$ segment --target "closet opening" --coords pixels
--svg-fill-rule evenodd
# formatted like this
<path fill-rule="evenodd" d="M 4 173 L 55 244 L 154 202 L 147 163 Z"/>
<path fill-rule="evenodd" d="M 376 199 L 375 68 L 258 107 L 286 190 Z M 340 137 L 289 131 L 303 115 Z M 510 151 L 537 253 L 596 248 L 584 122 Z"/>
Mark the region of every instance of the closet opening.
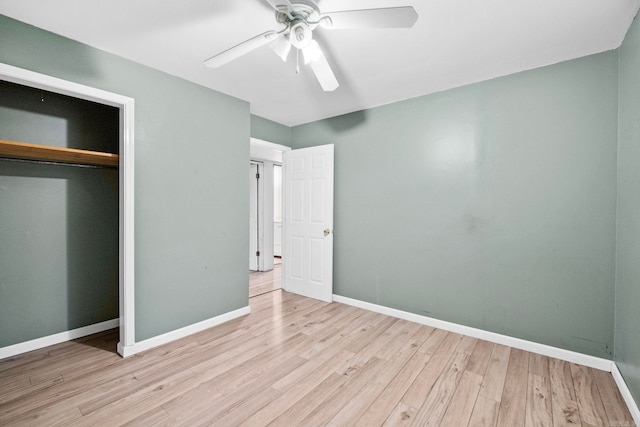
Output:
<path fill-rule="evenodd" d="M 117 350 L 123 356 L 133 353 L 134 338 L 133 305 L 133 99 L 6 65 L 0 63 L 0 290 L 2 294 L 0 301 L 0 359 L 45 346 L 114 328 L 119 328 Z"/>

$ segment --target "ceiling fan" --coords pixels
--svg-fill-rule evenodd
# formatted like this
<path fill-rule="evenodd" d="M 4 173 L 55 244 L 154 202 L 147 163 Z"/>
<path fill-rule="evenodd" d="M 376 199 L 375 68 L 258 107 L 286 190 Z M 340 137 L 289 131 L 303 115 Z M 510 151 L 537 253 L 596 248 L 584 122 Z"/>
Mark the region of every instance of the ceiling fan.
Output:
<path fill-rule="evenodd" d="M 305 64 L 310 66 L 324 91 L 333 91 L 340 85 L 318 43 L 312 36 L 313 31 L 319 26 L 328 29 L 406 28 L 411 28 L 419 17 L 412 6 L 352 10 L 322 13 L 314 0 L 266 0 L 275 10 L 275 16 L 277 23 L 282 24 L 283 28 L 266 32 L 256 36 L 213 56 L 205 61 L 205 65 L 215 68 L 230 62 L 270 42 L 270 47 L 283 61 L 287 60 L 292 46 L 302 53 Z"/>

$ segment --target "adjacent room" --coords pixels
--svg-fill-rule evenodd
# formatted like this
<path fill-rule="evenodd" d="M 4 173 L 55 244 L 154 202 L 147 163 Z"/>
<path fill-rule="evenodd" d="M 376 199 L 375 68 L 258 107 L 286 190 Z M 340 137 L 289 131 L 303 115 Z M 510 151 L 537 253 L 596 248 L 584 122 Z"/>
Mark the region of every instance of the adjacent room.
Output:
<path fill-rule="evenodd" d="M 640 45 L 639 0 L 536 1 L 292 0 L 79 1 L 0 0 L 0 425 L 430 426 L 640 426 Z"/>

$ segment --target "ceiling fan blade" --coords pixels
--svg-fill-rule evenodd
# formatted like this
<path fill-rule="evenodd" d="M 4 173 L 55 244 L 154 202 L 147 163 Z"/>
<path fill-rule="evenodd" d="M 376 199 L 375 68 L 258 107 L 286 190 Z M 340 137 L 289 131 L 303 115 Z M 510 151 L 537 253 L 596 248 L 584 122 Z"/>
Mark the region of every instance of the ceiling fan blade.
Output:
<path fill-rule="evenodd" d="M 276 38 L 279 32 L 274 31 L 268 31 L 245 41 L 222 52 L 206 60 L 205 65 L 209 67 L 216 68 L 228 63 L 268 43 Z"/>
<path fill-rule="evenodd" d="M 320 54 L 318 58 L 313 61 L 309 63 L 318 81 L 322 87 L 324 91 L 328 92 L 333 91 L 339 87 L 339 84 L 324 54 Z"/>
<path fill-rule="evenodd" d="M 321 25 L 326 28 L 331 29 L 355 29 L 378 28 L 409 28 L 413 26 L 417 20 L 418 16 L 414 8 L 409 5 L 404 7 L 397 7 L 370 9 L 331 12 L 324 14 L 321 20 Z"/>

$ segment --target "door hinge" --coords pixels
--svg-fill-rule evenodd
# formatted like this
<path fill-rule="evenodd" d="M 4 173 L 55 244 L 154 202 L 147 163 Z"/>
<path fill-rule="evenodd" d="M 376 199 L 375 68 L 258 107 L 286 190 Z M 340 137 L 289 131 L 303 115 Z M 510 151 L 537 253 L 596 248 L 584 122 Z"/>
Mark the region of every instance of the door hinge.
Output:
<path fill-rule="evenodd" d="M 256 257 L 257 255 L 259 258 L 260 254 L 260 251 L 257 251 L 256 253 Z"/>
<path fill-rule="evenodd" d="M 260 178 L 260 174 L 258 173 L 256 173 L 256 179 L 259 179 Z"/>

